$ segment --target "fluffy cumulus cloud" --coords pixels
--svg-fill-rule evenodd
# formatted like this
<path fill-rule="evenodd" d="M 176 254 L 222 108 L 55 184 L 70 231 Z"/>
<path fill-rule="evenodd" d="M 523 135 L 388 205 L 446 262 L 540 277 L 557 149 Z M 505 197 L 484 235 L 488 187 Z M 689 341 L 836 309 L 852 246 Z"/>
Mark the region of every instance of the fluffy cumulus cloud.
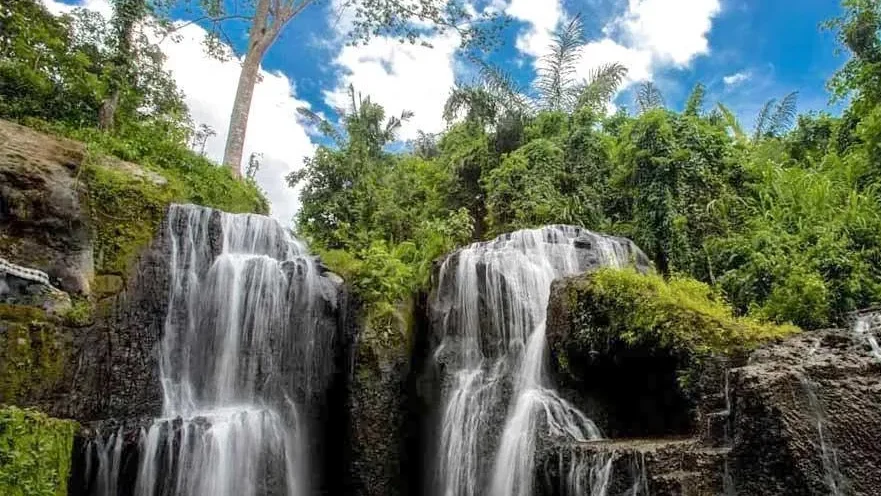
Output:
<path fill-rule="evenodd" d="M 739 72 L 723 77 L 723 81 L 726 87 L 732 87 L 737 86 L 747 81 L 751 78 L 751 74 L 748 72 Z"/>
<path fill-rule="evenodd" d="M 601 37 L 590 40 L 585 47 L 578 71 L 581 76 L 586 76 L 597 66 L 613 62 L 621 63 L 629 69 L 628 83 L 652 79 L 654 71 L 668 67 L 686 67 L 698 56 L 707 54 L 710 48 L 707 37 L 712 27 L 712 21 L 721 11 L 720 0 L 627 0 L 622 13 L 608 21 L 603 27 Z M 561 7 L 560 0 L 541 2 L 530 0 L 511 0 L 506 10 L 509 15 L 527 24 L 527 28 L 518 39 L 517 47 L 522 53 L 536 57 L 545 53 L 553 31 L 565 18 L 566 14 Z"/>
<path fill-rule="evenodd" d="M 415 137 L 418 131 L 435 132 L 442 130 L 444 125 L 442 115 L 443 105 L 455 82 L 456 65 L 455 54 L 460 42 L 454 34 L 438 35 L 431 40 L 431 47 L 400 42 L 394 39 L 381 37 L 373 39 L 365 45 L 344 46 L 333 61 L 341 71 L 337 86 L 325 93 L 327 103 L 338 108 L 347 108 L 349 104 L 349 86 L 353 85 L 357 93 L 367 96 L 384 107 L 388 116 L 399 115 L 405 110 L 413 112 L 413 117 L 403 126 L 399 138 L 406 140 Z"/>
<path fill-rule="evenodd" d="M 519 35 L 516 42 L 517 49 L 523 53 L 535 57 L 539 57 L 546 53 L 551 41 L 553 31 L 562 20 L 564 16 L 561 0 L 545 0 L 541 1 L 531 0 L 512 0 L 503 11 L 512 18 L 525 23 L 526 27 Z"/>
<path fill-rule="evenodd" d="M 254 152 L 262 155 L 261 167 L 256 179 L 271 201 L 272 215 L 284 223 L 289 223 L 298 209 L 297 195 L 286 185 L 284 178 L 288 173 L 302 167 L 303 157 L 313 153 L 314 147 L 305 129 L 296 119 L 296 108 L 309 104 L 296 98 L 294 83 L 283 74 L 261 70 L 261 80 L 257 85 L 254 93 L 245 144 L 244 161 Z M 218 133 L 206 141 L 205 151 L 207 156 L 219 162 L 222 158 L 241 62 L 235 58 L 223 62 L 205 54 L 202 42 L 207 33 L 198 25 L 187 25 L 178 31 L 179 40 L 166 40 L 160 45 L 166 57 L 165 65 L 183 93 L 194 123 L 208 125 Z M 51 0 L 44 0 L 47 7 L 54 13 L 68 12 L 75 7 L 83 7 L 97 11 L 108 17 L 112 8 L 107 0 L 86 0 L 79 5 L 73 6 Z"/>

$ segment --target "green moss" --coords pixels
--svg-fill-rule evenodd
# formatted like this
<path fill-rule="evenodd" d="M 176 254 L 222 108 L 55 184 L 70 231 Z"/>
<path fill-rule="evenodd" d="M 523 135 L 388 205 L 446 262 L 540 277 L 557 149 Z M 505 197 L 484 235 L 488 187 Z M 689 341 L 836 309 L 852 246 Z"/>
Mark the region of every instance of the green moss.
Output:
<path fill-rule="evenodd" d="M 365 310 L 366 317 L 363 338 L 363 344 L 369 347 L 376 357 L 383 360 L 395 358 L 409 353 L 413 332 L 413 304 L 410 300 L 394 305 L 383 302 L 370 303 Z"/>
<path fill-rule="evenodd" d="M 65 496 L 67 492 L 67 483 L 71 460 L 73 441 L 77 426 L 75 422 L 51 418 L 39 412 L 11 407 L 0 408 L 0 494 L 7 496 Z"/>
<path fill-rule="evenodd" d="M 180 155 L 180 163 L 168 157 L 152 157 L 159 165 L 150 162 L 137 166 L 106 158 L 104 154 L 115 150 L 106 143 L 89 142 L 87 158 L 80 173 L 87 186 L 87 197 L 94 234 L 95 270 L 100 275 L 115 275 L 125 277 L 139 253 L 155 235 L 170 203 L 193 203 L 235 213 L 250 212 L 268 214 L 267 202 L 253 182 L 234 179 L 226 168 L 215 165 L 206 159 L 178 150 L 173 152 Z"/>
<path fill-rule="evenodd" d="M 93 247 L 95 255 L 95 267 L 97 272 L 125 275 L 141 249 L 150 242 L 158 228 L 168 205 L 181 197 L 182 193 L 171 184 L 159 185 L 148 179 L 135 176 L 127 172 L 89 163 L 82 172 L 88 188 L 88 201 L 94 233 Z"/>
<path fill-rule="evenodd" d="M 730 354 L 751 349 L 769 340 L 787 336 L 800 331 L 796 327 L 788 325 L 772 325 L 749 318 L 735 318 L 731 309 L 709 286 L 693 279 L 673 278 L 668 281 L 657 275 L 642 275 L 631 269 L 627 270 L 603 269 L 573 281 L 568 287 L 577 338 L 583 348 L 601 349 L 618 339 L 629 345 L 666 350 L 681 355 L 696 356 Z"/>
<path fill-rule="evenodd" d="M 12 402 L 28 394 L 47 390 L 54 386 L 63 374 L 66 357 L 66 346 L 54 323 L 43 319 L 36 319 L 25 322 L 16 322 L 0 317 L 0 402 Z"/>
<path fill-rule="evenodd" d="M 62 315 L 63 322 L 70 327 L 84 327 L 92 324 L 94 320 L 94 308 L 92 304 L 88 299 L 82 298 L 74 298 L 69 309 Z"/>
<path fill-rule="evenodd" d="M 44 321 L 48 320 L 46 313 L 41 308 L 24 305 L 6 304 L 0 303 L 0 322 L 29 323 L 33 321 Z"/>
<path fill-rule="evenodd" d="M 107 274 L 97 276 L 93 279 L 91 287 L 93 294 L 100 298 L 115 295 L 119 293 L 124 289 L 125 281 L 120 276 L 114 275 L 108 275 Z"/>

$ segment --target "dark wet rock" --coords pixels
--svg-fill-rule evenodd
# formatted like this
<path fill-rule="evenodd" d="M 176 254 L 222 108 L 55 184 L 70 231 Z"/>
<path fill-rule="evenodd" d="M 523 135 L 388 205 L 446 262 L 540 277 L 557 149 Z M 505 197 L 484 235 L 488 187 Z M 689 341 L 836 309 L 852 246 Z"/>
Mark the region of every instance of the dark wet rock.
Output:
<path fill-rule="evenodd" d="M 675 495 L 714 495 L 725 494 L 729 485 L 726 481 L 726 464 L 728 448 L 709 448 L 693 439 L 630 439 L 558 445 L 542 451 L 537 461 L 536 496 L 570 496 L 596 494 L 622 495 L 627 494 Z M 605 487 L 606 492 L 591 492 Z"/>
<path fill-rule="evenodd" d="M 753 354 L 748 365 L 731 371 L 731 387 L 733 439 L 733 473 L 740 494 L 782 495 L 787 494 L 835 494 L 833 483 L 842 494 L 877 495 L 881 483 L 881 362 L 874 358 L 868 345 L 855 339 L 849 330 L 831 330 L 807 333 L 761 349 Z"/>
<path fill-rule="evenodd" d="M 89 294 L 89 282 L 94 272 L 90 225 L 87 208 L 82 199 L 86 187 L 78 179 L 77 172 L 85 157 L 85 150 L 82 144 L 63 139 L 51 137 L 5 121 L 0 121 L 0 256 L 16 264 L 41 270 L 48 273 L 53 283 L 65 292 L 83 294 Z"/>

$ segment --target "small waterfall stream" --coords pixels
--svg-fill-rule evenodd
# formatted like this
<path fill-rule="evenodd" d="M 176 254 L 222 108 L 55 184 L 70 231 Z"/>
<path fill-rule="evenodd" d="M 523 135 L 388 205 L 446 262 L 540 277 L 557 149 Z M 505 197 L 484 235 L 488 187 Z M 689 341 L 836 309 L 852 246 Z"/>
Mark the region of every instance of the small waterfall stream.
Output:
<path fill-rule="evenodd" d="M 442 496 L 528 496 L 532 494 L 536 445 L 540 432 L 552 438 L 582 441 L 600 438 L 600 433 L 592 421 L 558 395 L 545 372 L 546 354 L 545 321 L 551 283 L 555 279 L 603 266 L 621 267 L 630 262 L 634 247 L 626 240 L 604 236 L 568 226 L 553 226 L 541 229 L 519 231 L 488 242 L 471 245 L 448 257 L 441 266 L 439 286 L 452 288 L 451 302 L 444 315 L 445 335 L 433 355 L 438 363 L 444 363 L 448 374 L 436 465 L 435 490 Z"/>
<path fill-rule="evenodd" d="M 135 492 L 137 496 L 248 496 L 308 494 L 308 424 L 302 413 L 313 395 L 323 386 L 330 337 L 316 334 L 313 300 L 318 287 L 316 266 L 306 252 L 276 221 L 263 216 L 227 214 L 201 207 L 175 205 L 169 210 L 167 238 L 170 243 L 171 286 L 160 352 L 160 374 L 163 393 L 163 415 L 142 433 L 140 465 Z"/>
<path fill-rule="evenodd" d="M 846 489 L 847 482 L 839 467 L 838 452 L 829 440 L 826 425 L 827 421 L 825 410 L 817 394 L 817 385 L 803 374 L 799 373 L 797 376 L 808 401 L 809 412 L 817 432 L 817 438 L 826 486 L 831 496 L 841 496 L 848 493 Z"/>
<path fill-rule="evenodd" d="M 859 341 L 865 342 L 869 345 L 872 354 L 877 360 L 881 361 L 881 346 L 875 333 L 875 328 L 881 328 L 881 313 L 877 312 L 873 312 L 857 316 L 854 321 L 853 328 L 853 332 Z"/>

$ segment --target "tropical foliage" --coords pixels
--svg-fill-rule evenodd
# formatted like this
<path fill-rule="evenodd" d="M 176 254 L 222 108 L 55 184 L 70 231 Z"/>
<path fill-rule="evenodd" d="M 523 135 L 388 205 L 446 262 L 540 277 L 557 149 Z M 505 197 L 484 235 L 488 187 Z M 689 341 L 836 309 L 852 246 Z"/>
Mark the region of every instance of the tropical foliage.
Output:
<path fill-rule="evenodd" d="M 100 163 L 102 154 L 141 164 L 160 173 L 171 182 L 166 200 L 187 201 L 238 211 L 267 212 L 268 205 L 253 181 L 236 181 L 227 170 L 216 166 L 189 147 L 202 134 L 214 132 L 204 126 L 198 131 L 193 127 L 181 95 L 170 76 L 162 67 L 163 55 L 144 36 L 120 33 L 131 21 L 132 0 L 114 2 L 117 12 L 109 22 L 93 11 L 77 10 L 63 16 L 54 16 L 36 0 L 11 0 L 0 5 L 0 117 L 86 142 L 93 160 Z M 133 194 L 133 198 L 142 199 L 151 196 Z M 122 37 L 126 39 L 125 48 L 119 48 Z"/>
<path fill-rule="evenodd" d="M 478 78 L 454 88 L 443 112 L 450 125 L 441 136 L 419 138 L 411 153 L 389 152 L 404 118 L 385 124 L 382 109 L 368 100 L 355 101 L 338 128 L 322 123 L 336 144 L 319 148 L 304 172 L 289 179 L 303 185 L 298 230 L 314 242 L 330 265 L 353 276 L 359 291 L 368 301 L 392 303 L 425 286 L 433 258 L 456 246 L 516 229 L 550 223 L 569 223 L 632 238 L 650 255 L 661 275 L 672 279 L 666 297 L 679 298 L 682 284 L 728 302 L 738 315 L 814 328 L 841 323 L 847 312 L 881 302 L 881 82 L 881 8 L 871 0 L 845 0 L 845 16 L 830 23 L 853 58 L 830 83 L 833 95 L 853 101 L 840 118 L 825 114 L 797 115 L 797 92 L 766 102 L 748 131 L 724 103 L 708 104 L 706 87 L 697 85 L 679 113 L 667 107 L 661 91 L 649 82 L 635 86 L 634 112 L 608 113 L 609 103 L 626 79 L 626 70 L 615 64 L 600 67 L 582 81 L 575 70 L 584 42 L 578 16 L 558 30 L 533 86 L 521 89 L 502 70 L 483 64 Z"/>

